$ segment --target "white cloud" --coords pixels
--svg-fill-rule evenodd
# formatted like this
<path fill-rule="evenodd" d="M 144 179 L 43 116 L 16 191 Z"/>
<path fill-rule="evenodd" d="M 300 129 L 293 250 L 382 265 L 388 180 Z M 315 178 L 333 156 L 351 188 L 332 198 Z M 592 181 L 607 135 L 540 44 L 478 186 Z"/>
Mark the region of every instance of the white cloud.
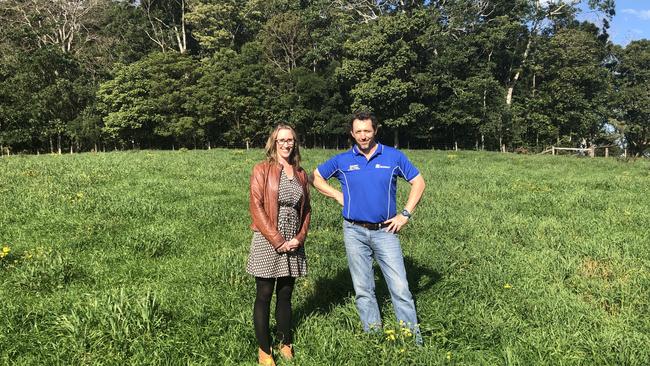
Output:
<path fill-rule="evenodd" d="M 635 16 L 644 20 L 650 20 L 650 10 L 645 10 L 631 9 L 627 8 L 629 9 L 624 9 L 623 8 L 622 13 L 629 14 Z"/>

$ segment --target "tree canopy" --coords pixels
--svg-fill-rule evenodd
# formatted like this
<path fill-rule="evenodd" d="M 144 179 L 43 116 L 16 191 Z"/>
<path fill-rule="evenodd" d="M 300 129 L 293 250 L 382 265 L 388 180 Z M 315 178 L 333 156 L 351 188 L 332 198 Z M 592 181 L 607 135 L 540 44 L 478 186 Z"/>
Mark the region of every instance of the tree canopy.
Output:
<path fill-rule="evenodd" d="M 613 0 L 554 1 L 522 0 L 452 0 L 440 1 L 308 0 L 244 1 L 189 0 L 0 0 L 0 145 L 13 151 L 52 151 L 109 148 L 235 147 L 260 146 L 270 127 L 281 121 L 294 125 L 306 146 L 343 147 L 347 141 L 346 116 L 356 109 L 372 110 L 380 119 L 380 138 L 388 144 L 425 148 L 463 147 L 493 149 L 521 147 L 540 150 L 551 144 L 573 145 L 584 139 L 591 144 L 611 144 L 616 131 L 631 151 L 642 154 L 650 145 L 650 43 L 646 40 L 633 42 L 624 48 L 612 44 L 608 36 L 609 22 L 615 14 Z M 603 23 L 598 25 L 576 20 L 581 8 L 600 13 Z"/>

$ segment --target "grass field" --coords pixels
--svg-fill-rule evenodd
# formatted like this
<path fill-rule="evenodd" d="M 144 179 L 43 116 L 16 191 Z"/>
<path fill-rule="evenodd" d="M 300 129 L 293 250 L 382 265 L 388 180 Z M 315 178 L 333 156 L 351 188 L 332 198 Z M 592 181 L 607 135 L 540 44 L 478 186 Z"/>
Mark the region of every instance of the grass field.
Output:
<path fill-rule="evenodd" d="M 398 334 L 395 340 L 363 334 L 357 316 L 342 243 L 340 211 L 334 202 L 314 193 L 312 226 L 307 243 L 310 275 L 297 281 L 294 299 L 296 365 L 650 365 L 650 161 L 625 162 L 614 159 L 537 156 L 470 152 L 408 151 L 429 185 L 414 217 L 401 235 L 409 277 L 424 332 L 425 346 L 417 349 L 407 337 Z M 209 151 L 123 152 L 53 156 L 19 156 L 0 158 L 0 245 L 11 249 L 0 257 L 0 364 L 92 364 L 211 365 L 256 364 L 256 348 L 251 317 L 255 283 L 244 269 L 251 237 L 248 212 L 248 177 L 253 164 L 261 158 L 262 151 L 213 150 Z M 388 332 L 396 327 L 385 285 L 377 286 Z M 310 171 L 335 151 L 304 150 L 304 166 Z M 406 201 L 406 183 L 401 183 L 398 206 Z"/>

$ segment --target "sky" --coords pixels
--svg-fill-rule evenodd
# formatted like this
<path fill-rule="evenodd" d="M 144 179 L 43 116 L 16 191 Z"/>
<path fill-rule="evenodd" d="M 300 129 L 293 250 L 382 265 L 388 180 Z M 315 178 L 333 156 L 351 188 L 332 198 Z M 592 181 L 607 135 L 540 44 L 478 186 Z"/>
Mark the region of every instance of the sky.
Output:
<path fill-rule="evenodd" d="M 613 43 L 625 46 L 632 41 L 642 39 L 650 39 L 650 0 L 615 0 L 615 6 L 616 14 L 611 22 L 609 31 L 610 37 Z M 591 21 L 600 25 L 602 21 L 593 13 L 587 10 L 578 18 Z"/>

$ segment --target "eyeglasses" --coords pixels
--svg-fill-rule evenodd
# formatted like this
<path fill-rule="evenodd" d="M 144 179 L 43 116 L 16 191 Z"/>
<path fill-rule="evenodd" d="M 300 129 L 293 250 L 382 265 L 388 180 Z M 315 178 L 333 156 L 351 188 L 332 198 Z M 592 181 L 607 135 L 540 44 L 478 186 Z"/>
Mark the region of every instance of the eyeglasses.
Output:
<path fill-rule="evenodd" d="M 284 145 L 293 146 L 295 142 L 294 139 L 278 139 L 276 141 L 278 145 Z"/>

